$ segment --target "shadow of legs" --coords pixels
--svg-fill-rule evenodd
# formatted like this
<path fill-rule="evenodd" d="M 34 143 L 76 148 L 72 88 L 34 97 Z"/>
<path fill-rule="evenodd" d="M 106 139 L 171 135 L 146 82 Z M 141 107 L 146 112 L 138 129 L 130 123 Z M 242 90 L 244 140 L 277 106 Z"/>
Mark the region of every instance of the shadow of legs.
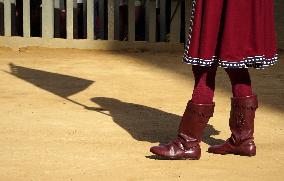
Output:
<path fill-rule="evenodd" d="M 114 122 L 124 129 L 135 139 L 139 141 L 147 141 L 152 143 L 157 142 L 165 143 L 171 140 L 176 137 L 178 125 L 181 118 L 180 116 L 170 113 L 165 112 L 161 110 L 145 106 L 136 104 L 123 102 L 119 100 L 111 98 L 101 97 L 97 97 L 90 100 L 99 105 L 104 109 L 109 111 L 112 117 Z M 215 130 L 213 126 L 208 125 L 205 131 L 203 140 L 205 143 L 210 145 L 219 143 L 224 141 L 210 137 L 213 135 L 218 135 L 219 131 Z"/>

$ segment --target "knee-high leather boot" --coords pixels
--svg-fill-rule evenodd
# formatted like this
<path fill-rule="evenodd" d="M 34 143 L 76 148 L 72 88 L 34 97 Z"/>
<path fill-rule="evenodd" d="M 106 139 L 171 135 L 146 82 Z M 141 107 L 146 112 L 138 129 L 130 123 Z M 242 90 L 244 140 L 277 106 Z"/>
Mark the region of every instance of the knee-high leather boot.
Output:
<path fill-rule="evenodd" d="M 230 129 L 232 133 L 230 138 L 226 140 L 225 144 L 220 145 L 216 145 L 208 148 L 208 152 L 216 154 L 235 154 L 245 156 L 252 156 L 256 155 L 256 147 L 254 141 L 253 135 L 254 131 L 254 124 L 255 112 L 258 107 L 257 95 L 253 95 L 246 97 L 236 97 L 232 98 L 231 106 L 231 110 L 229 122 Z"/>
<path fill-rule="evenodd" d="M 195 104 L 189 101 L 180 123 L 178 133 L 178 137 L 173 141 L 167 144 L 158 146 L 151 147 L 150 151 L 155 154 L 163 157 L 169 159 L 199 159 L 201 155 L 201 150 L 199 144 L 201 140 L 204 128 L 206 127 L 209 118 L 213 116 L 214 108 L 214 103 L 210 104 Z"/>

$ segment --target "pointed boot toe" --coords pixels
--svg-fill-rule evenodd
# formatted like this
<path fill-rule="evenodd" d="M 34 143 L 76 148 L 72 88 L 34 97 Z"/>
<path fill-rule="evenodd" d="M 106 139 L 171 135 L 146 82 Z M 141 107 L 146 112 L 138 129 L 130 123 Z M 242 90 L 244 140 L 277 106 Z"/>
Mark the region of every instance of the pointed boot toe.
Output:
<path fill-rule="evenodd" d="M 165 145 L 155 146 L 150 148 L 150 151 L 154 154 L 161 157 L 166 158 L 164 159 L 183 160 L 188 159 L 193 160 L 197 160 L 199 159 L 201 155 L 201 151 L 200 147 L 198 143 L 190 143 L 190 147 L 187 147 L 187 143 L 183 140 L 182 142 L 181 139 L 182 138 L 177 138 L 177 139 Z"/>
<path fill-rule="evenodd" d="M 150 152 L 156 155 L 163 155 L 163 154 L 165 151 L 163 147 L 161 146 L 154 146 L 150 148 Z"/>
<path fill-rule="evenodd" d="M 156 155 L 159 156 L 169 159 L 177 159 L 176 155 L 177 157 L 176 151 L 177 153 L 179 149 L 172 143 L 168 143 L 170 144 L 164 145 L 154 146 L 150 148 L 150 152 L 151 152 Z"/>

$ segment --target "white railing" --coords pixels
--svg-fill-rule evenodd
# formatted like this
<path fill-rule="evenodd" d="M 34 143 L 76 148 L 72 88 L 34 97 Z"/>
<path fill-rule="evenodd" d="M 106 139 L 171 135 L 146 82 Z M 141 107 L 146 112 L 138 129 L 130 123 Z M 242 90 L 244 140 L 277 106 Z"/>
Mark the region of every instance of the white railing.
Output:
<path fill-rule="evenodd" d="M 180 0 L 171 0 L 170 6 L 172 16 L 172 20 L 170 24 L 170 33 L 166 31 L 167 27 L 166 14 L 166 6 L 169 6 L 166 0 L 160 0 L 160 13 L 159 28 L 160 30 L 157 35 L 156 26 L 156 0 L 146 0 L 145 7 L 145 40 L 149 42 L 156 42 L 157 36 L 159 36 L 160 41 L 165 41 L 167 40 L 174 43 L 179 43 L 181 38 L 181 31 L 184 32 L 186 37 L 189 29 L 190 7 L 191 0 L 182 0 L 186 4 L 183 6 L 178 6 Z M 66 0 L 66 7 L 64 7 L 64 0 L 42 0 L 41 10 L 42 8 L 42 38 L 54 38 L 58 28 L 58 20 L 54 13 L 54 9 L 59 9 L 66 8 L 66 39 L 74 39 L 74 31 L 76 31 L 76 19 L 74 19 L 74 10 L 76 10 L 77 0 Z M 119 0 L 97 0 L 99 5 L 100 37 L 107 37 L 108 40 L 119 40 Z M 0 8 L 2 12 L 0 10 L 0 36 L 1 34 L 1 24 L 3 25 L 2 29 L 4 36 L 9 37 L 13 35 L 13 28 L 15 24 L 13 7 L 15 6 L 17 0 L 0 0 Z M 86 27 L 85 32 L 87 39 L 92 40 L 96 39 L 94 32 L 95 27 L 94 0 L 83 0 L 84 4 L 84 11 L 86 14 L 86 18 L 85 22 Z M 135 0 L 128 0 L 128 41 L 135 42 Z M 23 0 L 23 37 L 29 38 L 31 35 L 31 19 L 30 0 Z M 185 21 L 181 22 L 181 7 L 184 7 Z M 107 26 L 104 25 L 106 17 L 108 19 Z M 106 32 L 103 27 L 108 27 Z M 181 26 L 182 22 L 186 26 Z M 182 31 L 181 27 L 186 28 Z M 107 7 L 107 13 L 104 11 Z M 107 31 L 107 36 L 105 34 Z"/>

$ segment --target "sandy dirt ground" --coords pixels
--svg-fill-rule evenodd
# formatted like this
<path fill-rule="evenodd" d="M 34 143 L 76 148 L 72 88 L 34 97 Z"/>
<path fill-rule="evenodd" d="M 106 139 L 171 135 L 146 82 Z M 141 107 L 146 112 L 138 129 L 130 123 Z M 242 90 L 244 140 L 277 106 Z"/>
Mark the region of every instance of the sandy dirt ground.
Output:
<path fill-rule="evenodd" d="M 216 96 L 216 112 L 206 128 L 202 144 L 202 158 L 198 161 L 175 161 L 155 159 L 149 151 L 150 146 L 166 142 L 175 137 L 178 124 L 187 102 L 190 98 L 193 87 L 193 78 L 191 74 L 191 66 L 183 64 L 181 60 L 182 53 L 119 52 L 75 50 L 65 49 L 24 48 L 18 51 L 0 47 L 0 181 L 22 180 L 26 181 L 45 180 L 51 181 L 74 180 L 82 181 L 93 180 L 224 180 L 228 181 L 235 180 L 283 180 L 284 158 L 284 62 L 283 58 L 276 66 L 261 71 L 251 70 L 254 89 L 259 96 L 260 106 L 257 112 L 255 131 L 255 139 L 257 146 L 257 156 L 250 158 L 230 155 L 222 156 L 207 153 L 207 146 L 223 142 L 230 134 L 228 126 L 229 109 L 231 92 L 228 78 L 222 69 L 218 69 Z"/>

